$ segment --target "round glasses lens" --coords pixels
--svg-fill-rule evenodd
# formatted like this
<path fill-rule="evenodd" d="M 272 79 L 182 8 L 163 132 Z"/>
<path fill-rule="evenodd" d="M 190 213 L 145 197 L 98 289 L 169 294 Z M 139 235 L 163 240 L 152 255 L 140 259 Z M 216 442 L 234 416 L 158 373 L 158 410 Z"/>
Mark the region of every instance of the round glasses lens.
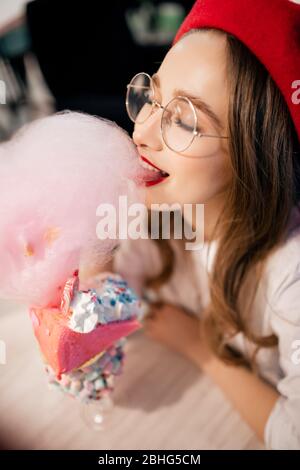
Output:
<path fill-rule="evenodd" d="M 134 77 L 128 86 L 127 97 L 127 110 L 130 118 L 135 122 L 144 122 L 150 115 L 152 111 L 153 91 L 151 86 L 151 82 L 150 78 L 146 74 L 140 73 Z"/>
<path fill-rule="evenodd" d="M 167 146 L 174 151 L 181 152 L 187 149 L 190 145 L 194 137 L 194 132 L 197 125 L 197 119 L 193 108 L 189 101 L 183 98 L 174 98 L 165 108 L 162 117 L 162 135 Z"/>

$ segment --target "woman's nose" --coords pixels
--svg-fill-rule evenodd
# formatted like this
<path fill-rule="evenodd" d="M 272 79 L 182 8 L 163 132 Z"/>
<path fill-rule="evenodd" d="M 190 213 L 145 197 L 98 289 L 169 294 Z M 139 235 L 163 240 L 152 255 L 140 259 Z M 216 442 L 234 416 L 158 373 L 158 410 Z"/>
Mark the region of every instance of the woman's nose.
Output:
<path fill-rule="evenodd" d="M 154 150 L 158 151 L 162 149 L 163 143 L 161 137 L 160 127 L 161 117 L 161 112 L 158 108 L 149 116 L 145 122 L 138 124 L 137 122 L 135 125 L 133 135 L 133 139 L 134 143 L 138 146 L 146 146 Z"/>

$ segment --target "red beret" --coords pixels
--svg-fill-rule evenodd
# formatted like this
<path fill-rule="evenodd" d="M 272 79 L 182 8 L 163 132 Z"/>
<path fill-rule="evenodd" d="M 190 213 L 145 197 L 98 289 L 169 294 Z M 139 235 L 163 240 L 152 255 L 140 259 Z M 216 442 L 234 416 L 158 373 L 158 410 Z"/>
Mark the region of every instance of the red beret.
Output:
<path fill-rule="evenodd" d="M 288 106 L 300 140 L 300 0 L 197 0 L 180 27 L 174 39 L 173 44 L 177 42 L 183 34 L 194 28 L 210 27 L 222 30 L 233 35 L 246 45 L 264 65 L 281 91 Z"/>

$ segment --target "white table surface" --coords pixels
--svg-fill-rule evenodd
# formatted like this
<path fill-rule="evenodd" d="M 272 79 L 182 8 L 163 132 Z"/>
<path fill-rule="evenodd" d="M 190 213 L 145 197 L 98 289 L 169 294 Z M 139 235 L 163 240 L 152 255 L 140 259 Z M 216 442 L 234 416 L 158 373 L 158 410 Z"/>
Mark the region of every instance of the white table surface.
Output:
<path fill-rule="evenodd" d="M 263 449 L 252 432 L 208 378 L 200 373 L 183 358 L 145 337 L 141 331 L 132 335 L 128 342 L 125 368 L 115 392 L 115 405 L 109 416 L 105 430 L 100 432 L 92 430 L 85 424 L 80 415 L 78 402 L 55 390 L 48 389 L 40 355 L 32 331 L 28 313 L 22 308 L 8 307 L 3 301 L 0 305 L 0 340 L 5 341 L 7 356 L 6 365 L 0 365 L 0 441 L 5 441 L 11 448 L 34 449 L 96 449 L 100 450 L 127 449 Z"/>

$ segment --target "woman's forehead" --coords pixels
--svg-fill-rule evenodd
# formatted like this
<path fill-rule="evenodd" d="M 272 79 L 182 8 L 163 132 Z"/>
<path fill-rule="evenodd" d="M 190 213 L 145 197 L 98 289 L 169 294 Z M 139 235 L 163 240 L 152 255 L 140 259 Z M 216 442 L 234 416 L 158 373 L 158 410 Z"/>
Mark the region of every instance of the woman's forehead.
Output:
<path fill-rule="evenodd" d="M 159 69 L 158 73 L 162 82 L 166 76 L 176 83 L 175 87 L 184 88 L 188 87 L 191 92 L 199 93 L 199 86 L 204 85 L 207 81 L 211 81 L 217 86 L 225 81 L 226 75 L 226 39 L 225 35 L 217 34 L 206 32 L 195 32 L 184 37 L 170 49 Z"/>

